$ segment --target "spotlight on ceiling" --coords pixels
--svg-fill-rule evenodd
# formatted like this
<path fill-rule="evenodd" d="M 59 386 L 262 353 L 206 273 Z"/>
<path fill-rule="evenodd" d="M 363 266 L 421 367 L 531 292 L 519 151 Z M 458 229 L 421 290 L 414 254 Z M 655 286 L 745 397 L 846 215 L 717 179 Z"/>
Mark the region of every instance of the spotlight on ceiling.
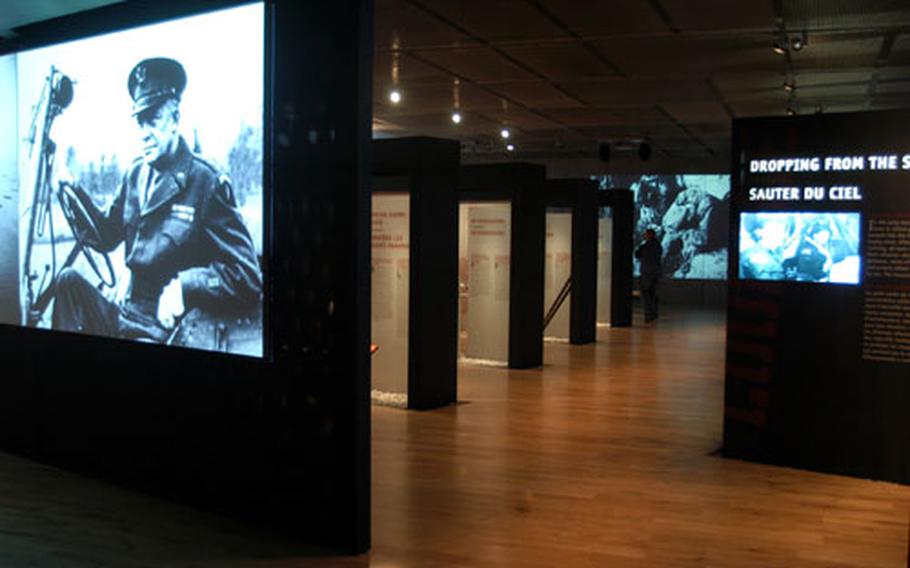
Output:
<path fill-rule="evenodd" d="M 642 161 L 646 161 L 650 159 L 652 150 L 649 144 L 645 142 L 642 142 L 639 147 L 638 152 L 639 157 Z"/>
<path fill-rule="evenodd" d="M 785 111 L 788 116 L 795 116 L 797 113 L 795 109 L 791 106 L 788 106 Z"/>
<path fill-rule="evenodd" d="M 772 45 L 772 50 L 776 53 L 780 55 L 786 54 L 788 50 L 786 46 L 786 42 L 782 43 L 779 41 L 775 41 Z"/>
<path fill-rule="evenodd" d="M 451 115 L 451 119 L 454 124 L 460 124 L 462 121 L 462 115 L 457 111 L 453 111 Z"/>
<path fill-rule="evenodd" d="M 505 139 L 509 139 L 511 135 L 511 131 L 507 128 L 503 128 L 500 133 L 501 138 Z"/>
<path fill-rule="evenodd" d="M 391 103 L 396 104 L 400 103 L 402 99 L 402 93 L 397 89 L 393 89 L 389 94 L 389 99 Z"/>
<path fill-rule="evenodd" d="M 795 90 L 796 89 L 795 82 L 791 80 L 788 80 L 783 83 L 783 89 L 787 92 L 791 92 Z"/>
<path fill-rule="evenodd" d="M 801 35 L 792 37 L 790 41 L 790 46 L 793 51 L 797 52 L 801 50 L 808 45 L 808 39 L 807 35 L 804 30 Z"/>
<path fill-rule="evenodd" d="M 506 145 L 506 149 L 508 152 L 512 152 L 515 150 L 515 146 L 511 143 Z"/>

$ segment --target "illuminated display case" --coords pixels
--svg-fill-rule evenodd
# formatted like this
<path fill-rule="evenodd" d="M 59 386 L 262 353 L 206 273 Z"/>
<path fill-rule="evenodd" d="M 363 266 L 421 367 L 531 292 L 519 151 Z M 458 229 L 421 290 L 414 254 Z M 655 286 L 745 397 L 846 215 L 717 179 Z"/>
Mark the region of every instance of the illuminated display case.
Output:
<path fill-rule="evenodd" d="M 494 345 L 508 345 L 506 364 L 511 368 L 528 368 L 542 365 L 543 351 L 544 251 L 545 228 L 544 215 L 544 198 L 545 168 L 531 164 L 513 163 L 507 164 L 461 166 L 458 177 L 458 197 L 460 204 L 462 233 L 459 238 L 462 245 L 462 309 L 461 316 L 464 345 L 469 353 L 479 345 L 478 336 Z M 474 337 L 469 337 L 475 322 L 481 325 L 489 317 L 500 318 L 487 330 L 474 329 Z M 476 310 L 486 302 L 493 312 L 475 317 Z M 495 362 L 501 356 L 501 346 L 497 352 L 488 352 Z M 476 247 L 484 248 L 473 254 L 474 266 L 470 265 L 472 257 L 468 252 Z M 483 335 L 498 330 L 496 340 Z M 507 322 L 500 320 L 507 313 Z M 507 312 L 504 298 L 508 298 Z"/>
<path fill-rule="evenodd" d="M 459 204 L 459 359 L 469 362 L 507 365 L 509 349 L 509 326 L 512 205 L 507 201 L 472 201 Z"/>
<path fill-rule="evenodd" d="M 372 233 L 372 342 L 376 349 L 371 358 L 373 402 L 416 409 L 428 409 L 455 403 L 457 395 L 456 375 L 457 307 L 457 212 L 456 183 L 459 161 L 459 146 L 456 141 L 417 137 L 374 141 Z"/>

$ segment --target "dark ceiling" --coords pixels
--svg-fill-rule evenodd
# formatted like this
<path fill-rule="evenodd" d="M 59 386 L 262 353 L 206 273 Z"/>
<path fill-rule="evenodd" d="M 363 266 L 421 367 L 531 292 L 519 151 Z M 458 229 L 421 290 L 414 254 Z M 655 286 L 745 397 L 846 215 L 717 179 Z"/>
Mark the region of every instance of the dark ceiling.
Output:
<path fill-rule="evenodd" d="M 784 114 L 788 107 L 799 113 L 858 111 L 910 106 L 910 0 L 376 0 L 374 126 L 378 136 L 429 135 L 461 139 L 465 160 L 524 159 L 591 169 L 635 166 L 639 141 L 648 141 L 654 156 L 646 168 L 725 169 L 728 159 L 731 118 Z M 4 0 L 0 18 L 0 36 L 17 26 L 106 4 L 111 0 Z M 772 43 L 805 35 L 809 45 L 780 55 L 771 50 Z M 503 125 L 512 129 L 516 153 L 508 156 L 498 133 Z M 396 70 L 403 101 L 395 106 L 388 101 Z M 611 143 L 611 164 L 596 160 L 601 142 Z M 465 120 L 456 127 L 449 118 L 456 102 Z M 791 93 L 782 88 L 788 80 L 797 86 Z"/>
<path fill-rule="evenodd" d="M 727 167 L 732 117 L 783 115 L 788 107 L 798 113 L 860 111 L 908 106 L 910 91 L 910 0 L 376 0 L 374 107 L 376 129 L 384 135 L 430 135 L 462 139 L 465 160 L 503 159 L 503 145 L 498 134 L 502 125 L 510 126 L 517 150 L 512 158 L 596 163 L 600 142 L 611 143 L 613 161 L 638 161 L 637 146 L 643 139 L 651 144 L 655 161 L 695 170 Z M 773 43 L 805 37 L 807 46 L 778 55 L 771 50 Z M 388 102 L 397 64 L 397 81 L 404 98 L 398 106 Z M 464 121 L 456 127 L 450 120 L 456 93 Z M 796 89 L 787 93 L 783 83 L 792 81 Z"/>

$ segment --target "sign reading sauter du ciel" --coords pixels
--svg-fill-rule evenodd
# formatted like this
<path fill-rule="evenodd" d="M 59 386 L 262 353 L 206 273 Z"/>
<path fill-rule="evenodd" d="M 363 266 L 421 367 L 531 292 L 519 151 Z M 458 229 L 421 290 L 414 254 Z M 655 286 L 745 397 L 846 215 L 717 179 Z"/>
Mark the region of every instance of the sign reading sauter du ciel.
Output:
<path fill-rule="evenodd" d="M 876 154 L 874 155 L 841 155 L 802 157 L 785 157 L 749 160 L 749 174 L 755 175 L 770 174 L 883 172 L 910 171 L 910 154 Z M 863 196 L 861 187 L 856 184 L 845 183 L 834 185 L 749 186 L 748 201 L 762 202 L 773 201 L 861 201 Z"/>

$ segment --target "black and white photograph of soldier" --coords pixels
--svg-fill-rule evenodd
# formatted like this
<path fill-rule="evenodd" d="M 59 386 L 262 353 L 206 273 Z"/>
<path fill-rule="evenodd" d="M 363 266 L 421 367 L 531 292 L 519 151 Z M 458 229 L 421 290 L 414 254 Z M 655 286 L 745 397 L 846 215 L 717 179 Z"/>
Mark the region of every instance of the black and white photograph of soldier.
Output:
<path fill-rule="evenodd" d="M 15 268 L 18 263 L 18 186 L 17 145 L 18 133 L 16 127 L 8 128 L 0 128 L 0 323 L 16 325 L 20 323 L 19 296 L 19 274 Z M 14 55 L 0 56 L 0 125 L 15 125 L 17 120 L 16 95 L 16 59 Z"/>
<path fill-rule="evenodd" d="M 264 17 L 261 3 L 182 19 L 18 54 L 20 296 L 22 324 L 59 330 L 256 356 L 262 356 L 262 154 Z"/>
<path fill-rule="evenodd" d="M 800 281 L 805 282 L 858 284 L 860 275 L 860 260 L 859 247 L 860 215 L 856 213 L 818 213 L 748 212 L 741 213 L 740 234 L 739 277 L 743 279 Z"/>

